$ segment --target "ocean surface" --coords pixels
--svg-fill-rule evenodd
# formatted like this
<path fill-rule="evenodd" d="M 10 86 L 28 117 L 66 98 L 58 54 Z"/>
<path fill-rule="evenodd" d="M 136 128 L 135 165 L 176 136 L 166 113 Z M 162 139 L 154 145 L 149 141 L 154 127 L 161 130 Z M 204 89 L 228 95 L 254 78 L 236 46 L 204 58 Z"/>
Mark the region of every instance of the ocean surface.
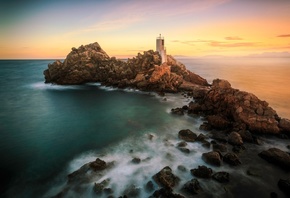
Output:
<path fill-rule="evenodd" d="M 202 132 L 198 129 L 203 118 L 171 115 L 169 109 L 187 104 L 190 100 L 179 94 L 167 94 L 163 97 L 150 93 L 127 89 L 123 90 L 101 86 L 97 83 L 77 86 L 63 86 L 44 84 L 43 71 L 52 60 L 1 60 L 0 65 L 0 159 L 1 196 L 12 197 L 50 197 L 61 191 L 66 182 L 66 175 L 80 168 L 84 164 L 94 160 L 99 157 L 107 162 L 114 161 L 116 165 L 105 177 L 110 178 L 112 187 L 116 196 L 121 195 L 127 187 L 133 184 L 140 188 L 149 181 L 151 176 L 159 171 L 165 166 L 170 166 L 177 175 L 186 182 L 193 177 L 177 170 L 181 164 L 189 169 L 205 164 L 201 159 L 202 153 L 209 151 L 198 143 L 189 144 L 190 154 L 185 154 L 179 151 L 175 146 L 178 142 L 178 131 L 182 129 L 190 129 L 198 134 Z M 233 87 L 253 93 L 263 100 L 268 101 L 281 117 L 290 118 L 290 59 L 284 59 L 220 60 L 196 59 L 179 59 L 189 69 L 205 78 L 210 82 L 217 77 L 229 80 Z M 266 174 L 260 178 L 250 178 L 244 173 L 248 167 L 247 163 L 236 169 L 225 166 L 214 170 L 227 170 L 239 182 L 228 187 L 236 197 L 251 196 L 269 196 L 270 192 L 275 191 L 279 196 L 283 197 L 277 186 L 277 179 L 284 176 L 285 172 L 275 167 L 269 165 L 257 157 L 253 160 L 251 155 L 274 145 L 283 150 L 287 140 L 271 139 L 266 141 L 258 150 L 250 145 L 249 149 L 240 156 L 243 162 L 254 161 L 257 167 L 263 166 L 265 171 L 270 171 L 274 174 Z M 70 197 L 94 197 L 93 183 L 88 183 L 83 191 L 68 196 Z M 201 183 L 202 187 L 210 192 L 215 192 L 217 197 L 224 195 L 219 184 L 209 181 L 210 185 Z M 142 159 L 142 163 L 137 165 L 129 162 L 135 157 Z M 141 191 L 140 197 L 148 197 L 150 193 Z M 251 194 L 247 191 L 241 191 L 240 187 L 250 190 Z M 99 182 L 107 178 L 101 178 Z M 151 141 L 149 136 L 154 137 Z"/>

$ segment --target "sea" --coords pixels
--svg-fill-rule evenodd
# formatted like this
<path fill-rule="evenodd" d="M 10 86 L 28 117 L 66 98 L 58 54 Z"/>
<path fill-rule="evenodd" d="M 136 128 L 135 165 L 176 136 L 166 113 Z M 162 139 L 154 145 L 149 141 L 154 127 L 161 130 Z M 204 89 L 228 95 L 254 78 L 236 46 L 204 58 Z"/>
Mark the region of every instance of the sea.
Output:
<path fill-rule="evenodd" d="M 201 187 L 213 197 L 269 197 L 271 192 L 275 192 L 280 198 L 286 196 L 277 188 L 277 181 L 289 173 L 269 164 L 257 156 L 258 152 L 274 146 L 286 151 L 290 141 L 276 138 L 265 138 L 261 146 L 246 145 L 247 149 L 240 155 L 243 165 L 234 168 L 226 165 L 219 167 L 213 167 L 204 163 L 201 157 L 202 153 L 210 151 L 198 143 L 189 143 L 187 147 L 191 153 L 184 153 L 177 149 L 176 145 L 180 142 L 178 138 L 178 132 L 183 129 L 189 129 L 198 134 L 207 132 L 199 130 L 199 126 L 203 122 L 203 118 L 196 116 L 178 116 L 170 114 L 171 108 L 180 107 L 189 103 L 192 99 L 185 97 L 182 93 L 160 96 L 154 93 L 146 92 L 130 89 L 119 89 L 111 87 L 104 87 L 99 83 L 92 83 L 81 85 L 62 86 L 44 83 L 43 71 L 55 60 L 0 60 L 0 159 L 1 197 L 51 197 L 62 191 L 66 187 L 67 175 L 78 169 L 84 164 L 99 158 L 107 162 L 114 162 L 115 166 L 102 177 L 83 185 L 78 189 L 71 189 L 66 197 L 105 197 L 109 195 L 96 195 L 93 189 L 94 184 L 110 178 L 109 188 L 113 189 L 111 195 L 118 197 L 124 194 L 129 187 L 139 189 L 137 197 L 148 197 L 153 193 L 143 190 L 144 185 L 149 181 L 153 181 L 152 176 L 166 166 L 170 167 L 174 173 L 183 181 L 188 181 L 193 178 L 189 170 L 200 165 L 206 165 L 216 171 L 228 171 L 231 175 L 232 183 L 226 185 L 211 181 L 199 180 Z M 205 78 L 211 83 L 213 79 L 219 78 L 228 80 L 234 88 L 253 93 L 262 100 L 266 100 L 271 107 L 275 109 L 280 117 L 290 118 L 290 58 L 242 58 L 238 59 L 226 58 L 215 59 L 203 58 L 183 58 L 178 60 L 185 64 L 188 69 Z M 250 176 L 246 173 L 250 169 L 259 173 L 255 176 Z M 133 158 L 142 159 L 139 164 L 132 163 Z M 182 181 L 177 188 L 182 188 Z M 272 174 L 262 174 L 268 171 Z"/>

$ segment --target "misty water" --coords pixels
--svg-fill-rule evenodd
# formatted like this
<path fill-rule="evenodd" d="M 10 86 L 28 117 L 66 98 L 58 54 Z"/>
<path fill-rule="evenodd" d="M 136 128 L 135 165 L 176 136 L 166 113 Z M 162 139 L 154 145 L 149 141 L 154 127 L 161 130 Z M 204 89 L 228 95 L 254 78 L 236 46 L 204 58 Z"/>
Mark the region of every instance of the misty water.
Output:
<path fill-rule="evenodd" d="M 193 178 L 189 170 L 200 165 L 205 165 L 201 158 L 202 153 L 211 151 L 198 143 L 189 143 L 187 147 L 191 152 L 187 155 L 176 148 L 178 141 L 178 131 L 182 129 L 189 129 L 198 134 L 207 132 L 199 130 L 199 125 L 203 122 L 201 117 L 175 116 L 170 113 L 170 109 L 187 104 L 190 100 L 179 94 L 166 94 L 165 98 L 152 93 L 147 93 L 129 89 L 123 90 L 102 87 L 97 83 L 78 86 L 63 86 L 44 84 L 42 72 L 52 60 L 27 60 L 23 61 L 0 61 L 0 129 L 1 137 L 0 141 L 1 171 L 1 194 L 11 197 L 50 197 L 63 190 L 66 184 L 68 174 L 80 168 L 83 164 L 93 161 L 98 157 L 107 162 L 114 162 L 114 167 L 101 177 L 93 178 L 91 182 L 85 184 L 78 190 L 72 189 L 66 197 L 96 197 L 93 190 L 93 185 L 106 179 L 110 179 L 109 187 L 113 189 L 112 195 L 117 197 L 123 194 L 125 190 L 135 185 L 136 188 L 140 188 L 140 197 L 148 197 L 153 193 L 142 189 L 148 181 L 153 181 L 152 176 L 166 166 L 170 166 L 175 174 L 181 178 L 181 183 L 174 189 L 177 193 L 183 184 Z M 180 60 L 191 70 L 211 81 L 214 77 L 228 79 L 233 87 L 255 93 L 261 99 L 268 101 L 277 111 L 280 116 L 290 118 L 289 103 L 289 92 L 286 85 L 290 83 L 288 60 L 271 60 L 275 62 L 262 64 L 238 61 L 222 61 L 194 59 Z M 278 179 L 284 177 L 286 172 L 269 164 L 258 157 L 257 153 L 267 148 L 274 146 L 284 150 L 288 149 L 284 146 L 290 143 L 286 140 L 264 138 L 263 146 L 246 145 L 247 150 L 240 155 L 242 165 L 234 168 L 226 165 L 219 167 L 214 167 L 207 165 L 215 171 L 226 170 L 231 174 L 232 183 L 225 185 L 220 184 L 214 181 L 199 180 L 204 191 L 209 193 L 200 196 L 212 194 L 216 197 L 233 196 L 237 197 L 252 196 L 268 197 L 272 191 L 283 197 L 277 186 Z M 262 172 L 269 172 L 273 174 L 263 174 L 259 177 L 248 176 L 246 172 L 249 168 L 258 169 L 262 167 Z M 131 162 L 134 157 L 140 158 L 142 163 L 136 164 Z M 179 165 L 185 166 L 186 171 L 180 171 Z"/>

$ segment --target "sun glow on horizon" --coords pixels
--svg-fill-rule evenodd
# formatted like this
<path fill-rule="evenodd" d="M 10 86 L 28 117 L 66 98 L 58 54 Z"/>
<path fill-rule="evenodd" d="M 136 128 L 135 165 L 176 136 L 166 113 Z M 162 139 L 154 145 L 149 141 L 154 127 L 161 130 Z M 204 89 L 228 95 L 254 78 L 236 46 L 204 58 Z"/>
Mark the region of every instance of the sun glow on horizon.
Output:
<path fill-rule="evenodd" d="M 285 0 L 263 0 L 252 1 L 230 0 L 187 0 L 175 1 L 171 0 L 157 1 L 150 0 L 146 1 L 136 1 L 130 0 L 114 1 L 116 0 L 94 2 L 87 0 L 81 4 L 76 1 L 69 4 L 64 1 L 53 1 L 43 4 L 23 3 L 23 8 L 15 6 L 10 2 L 1 3 L 0 22 L 1 27 L 0 34 L 0 59 L 27 58 L 64 58 L 69 53 L 71 48 L 90 43 L 98 42 L 105 51 L 111 56 L 122 58 L 135 56 L 138 52 L 142 52 L 151 49 L 155 50 L 155 39 L 160 33 L 164 34 L 168 54 L 190 56 L 222 55 L 231 56 L 254 54 L 268 52 L 290 52 L 290 2 Z"/>

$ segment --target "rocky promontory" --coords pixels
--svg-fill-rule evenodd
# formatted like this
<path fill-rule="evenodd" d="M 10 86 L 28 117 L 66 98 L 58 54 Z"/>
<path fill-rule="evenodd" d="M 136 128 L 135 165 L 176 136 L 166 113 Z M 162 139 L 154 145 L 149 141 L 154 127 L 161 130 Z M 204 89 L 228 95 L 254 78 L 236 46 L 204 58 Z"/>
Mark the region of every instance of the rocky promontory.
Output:
<path fill-rule="evenodd" d="M 97 42 L 76 48 L 72 48 L 72 50 L 63 62 L 57 61 L 48 65 L 48 69 L 44 70 L 45 82 L 48 83 L 53 83 L 63 85 L 83 84 L 90 82 L 100 82 L 104 85 L 109 86 L 115 86 L 121 88 L 129 87 L 147 91 L 170 92 L 175 92 L 197 86 L 209 86 L 206 80 L 186 69 L 183 64 L 175 60 L 172 56 L 168 56 L 168 62 L 161 64 L 161 57 L 158 52 L 154 52 L 153 50 L 146 51 L 142 54 L 140 53 L 135 57 L 126 61 L 120 60 L 113 57 L 109 57 L 105 51 L 100 46 Z"/>

